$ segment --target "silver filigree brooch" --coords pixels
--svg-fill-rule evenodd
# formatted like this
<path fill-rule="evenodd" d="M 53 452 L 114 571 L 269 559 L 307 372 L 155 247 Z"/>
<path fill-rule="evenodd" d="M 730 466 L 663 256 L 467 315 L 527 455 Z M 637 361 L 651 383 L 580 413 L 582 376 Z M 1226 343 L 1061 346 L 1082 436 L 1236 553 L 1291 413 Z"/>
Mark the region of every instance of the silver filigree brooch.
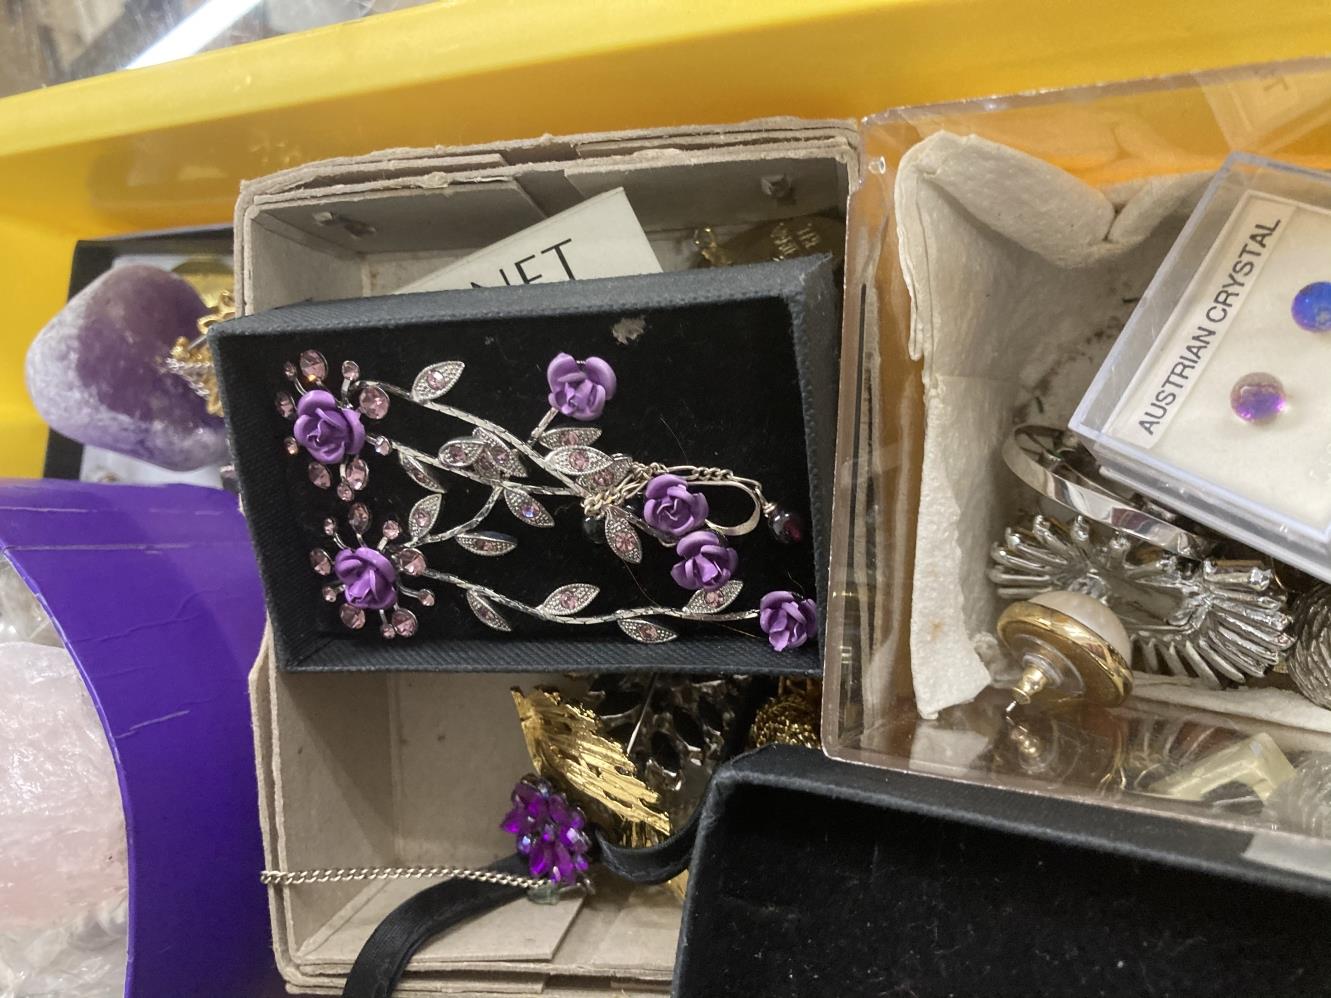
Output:
<path fill-rule="evenodd" d="M 1265 675 L 1294 644 L 1286 596 L 1268 560 L 1185 559 L 1107 528 L 1102 539 L 1087 518 L 1077 516 L 1069 523 L 1037 515 L 1028 528 L 1008 529 L 1002 542 L 993 545 L 989 575 L 1002 599 L 1023 600 L 1054 590 L 1078 591 L 1102 600 L 1120 617 L 1134 643 L 1138 665 L 1148 672 L 1196 676 L 1214 685 L 1242 683 Z"/>
<path fill-rule="evenodd" d="M 306 454 L 308 481 L 348 504 L 345 516 L 323 521 L 327 544 L 310 551 L 311 569 L 328 580 L 322 591 L 349 630 L 362 630 L 375 614 L 383 638 L 412 637 L 420 626 L 415 612 L 401 604 L 405 597 L 426 608 L 435 604 L 433 584 L 457 589 L 477 620 L 496 631 L 509 631 L 514 613 L 563 626 L 615 625 L 634 641 L 655 645 L 678 637 L 665 621 L 757 622 L 775 650 L 800 647 L 816 633 L 817 611 L 813 600 L 785 590 L 765 594 L 756 608 L 732 609 L 742 591 L 737 553 L 728 541 L 766 523 L 778 541 L 798 544 L 805 536 L 801 518 L 766 498 L 761 483 L 723 468 L 641 462 L 628 455 L 597 449 L 602 429 L 592 425 L 619 390 L 616 375 L 605 360 L 558 354 L 547 367 L 548 411 L 524 437 L 442 400 L 464 376 L 464 363 L 448 359 L 424 367 L 407 388 L 363 376 L 355 361 L 343 362 L 338 391 L 329 390 L 329 364 L 320 352 L 308 349 L 282 369 L 294 391 L 281 390 L 276 399 L 277 412 L 292 424 L 283 446 L 294 459 Z M 596 585 L 579 582 L 560 585 L 534 606 L 439 566 L 437 553 L 447 545 L 472 557 L 499 558 L 518 548 L 518 537 L 491 527 L 490 518 L 500 506 L 521 526 L 546 529 L 556 523 L 546 504 L 551 497 L 569 497 L 580 502 L 584 531 L 627 564 L 642 562 L 644 541 L 673 548 L 677 559 L 669 574 L 689 595 L 682 606 L 643 605 L 592 611 L 601 593 Z M 386 416 L 395 399 L 456 419 L 465 431 L 427 451 L 373 431 L 373 425 Z M 370 455 L 395 460 L 423 493 L 402 522 L 392 516 L 377 518 L 363 495 L 370 478 Z M 465 479 L 489 489 L 481 505 L 448 524 L 442 523 L 449 478 Z M 737 489 L 753 503 L 750 515 L 740 523 L 717 523 L 707 498 L 709 489 Z M 555 425 L 561 415 L 575 422 Z"/>

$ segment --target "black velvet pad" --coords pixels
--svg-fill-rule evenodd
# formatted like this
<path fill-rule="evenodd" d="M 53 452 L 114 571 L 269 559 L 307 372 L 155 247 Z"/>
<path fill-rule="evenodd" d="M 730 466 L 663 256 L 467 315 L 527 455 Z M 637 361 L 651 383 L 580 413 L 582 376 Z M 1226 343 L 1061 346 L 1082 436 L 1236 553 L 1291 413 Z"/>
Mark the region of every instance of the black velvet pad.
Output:
<path fill-rule="evenodd" d="M 774 746 L 719 769 L 705 806 L 691 872 L 676 974 L 676 998 L 802 998 L 907 995 L 919 998 L 974 996 L 1140 998 L 1144 996 L 1306 996 L 1331 994 L 1331 882 L 1252 863 L 1242 856 L 1252 836 L 1162 817 L 833 763 L 814 751 Z"/>
<path fill-rule="evenodd" d="M 745 589 L 731 609 L 749 608 L 773 588 L 821 595 L 834 433 L 838 327 L 832 269 L 824 258 L 728 269 L 289 306 L 215 327 L 212 337 L 244 505 L 262 569 L 280 666 L 290 669 L 440 669 L 456 671 L 601 671 L 636 668 L 725 673 L 818 672 L 821 663 L 814 643 L 778 656 L 751 621 L 732 625 L 663 621 L 681 637 L 665 645 L 637 645 L 612 625 L 561 626 L 503 609 L 513 632 L 497 633 L 476 620 L 459 591 L 437 581 L 425 581 L 438 598 L 431 608 L 403 599 L 421 622 L 416 637 L 386 641 L 378 635 L 376 613 L 361 632 L 348 632 L 319 591 L 329 580 L 310 571 L 309 552 L 324 541 L 324 518 L 345 519 L 348 504 L 308 481 L 308 455 L 289 456 L 281 446 L 292 425 L 274 410 L 275 393 L 291 389 L 280 371 L 304 350 L 319 349 L 332 369 L 325 385 L 336 394 L 343 360 L 355 360 L 363 377 L 409 388 L 418 371 L 437 361 L 463 361 L 466 371 L 443 401 L 525 437 L 548 410 L 545 368 L 556 353 L 603 357 L 616 369 L 619 393 L 591 425 L 559 417 L 554 426 L 596 425 L 604 431 L 595 447 L 646 462 L 723 467 L 761 482 L 768 497 L 800 515 L 812 528 L 803 544 L 778 544 L 765 525 L 734 541 Z M 535 606 L 560 585 L 583 581 L 602 590 L 586 613 L 651 604 L 681 607 L 690 595 L 670 578 L 675 552 L 644 536 L 642 565 L 631 567 L 585 536 L 579 500 L 539 496 L 556 522 L 543 530 L 520 522 L 501 501 L 480 526 L 514 536 L 518 549 L 499 558 L 480 558 L 450 543 L 426 546 L 428 564 Z M 470 435 L 472 426 L 394 397 L 386 417 L 365 426 L 433 456 L 446 440 Z M 366 445 L 369 485 L 359 496 L 380 521 L 390 514 L 404 524 L 412 504 L 428 493 L 405 474 L 394 455 L 380 456 Z M 489 487 L 437 471 L 448 487 L 438 529 L 468 520 L 489 496 Z M 715 521 L 737 524 L 753 505 L 734 489 L 709 489 Z"/>

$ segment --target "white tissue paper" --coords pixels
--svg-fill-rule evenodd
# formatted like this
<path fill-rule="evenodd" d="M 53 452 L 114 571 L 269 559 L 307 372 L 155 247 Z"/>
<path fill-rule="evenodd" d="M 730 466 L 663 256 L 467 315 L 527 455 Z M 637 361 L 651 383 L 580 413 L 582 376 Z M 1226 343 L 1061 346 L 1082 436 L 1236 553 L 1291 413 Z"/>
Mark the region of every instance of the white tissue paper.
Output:
<path fill-rule="evenodd" d="M 999 449 L 1012 427 L 1024 421 L 1064 425 L 1193 207 L 1209 175 L 1196 173 L 1156 178 L 1108 190 L 1096 189 L 1049 163 L 980 137 L 938 132 L 915 146 L 902 158 L 895 186 L 901 261 L 912 304 L 911 354 L 924 365 L 926 425 L 910 631 L 912 675 L 918 712 L 927 719 L 950 706 L 968 702 L 990 683 L 996 652 L 991 632 L 1001 606 L 986 576 L 989 546 L 1022 511 L 1033 508 L 1035 498 L 1003 466 Z"/>

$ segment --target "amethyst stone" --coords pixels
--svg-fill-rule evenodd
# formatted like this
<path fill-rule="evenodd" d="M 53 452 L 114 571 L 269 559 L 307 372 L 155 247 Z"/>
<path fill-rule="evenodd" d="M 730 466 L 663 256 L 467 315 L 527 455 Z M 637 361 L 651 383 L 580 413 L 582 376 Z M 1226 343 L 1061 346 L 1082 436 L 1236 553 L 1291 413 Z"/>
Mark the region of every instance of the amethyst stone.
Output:
<path fill-rule="evenodd" d="M 547 879 L 557 884 L 573 884 L 589 869 L 591 841 L 585 830 L 586 818 L 581 809 L 569 803 L 565 796 L 556 792 L 548 781 L 529 775 L 517 783 L 511 797 L 513 806 L 500 825 L 503 830 L 515 836 L 517 851 L 526 858 L 531 877 Z"/>
<path fill-rule="evenodd" d="M 101 447 L 173 470 L 189 470 L 226 462 L 228 453 L 224 422 L 206 413 L 206 403 L 183 380 L 163 371 L 161 365 L 178 338 L 194 339 L 198 334 L 197 319 L 208 311 L 188 282 L 166 271 L 143 265 L 124 265 L 107 272 L 74 297 L 37 336 L 26 355 L 26 382 L 37 410 L 52 428 L 82 443 Z"/>
<path fill-rule="evenodd" d="M 1331 282 L 1319 281 L 1307 285 L 1298 292 L 1292 302 L 1291 313 L 1297 325 L 1308 331 L 1319 333 L 1331 330 Z"/>
<path fill-rule="evenodd" d="M 1230 398 L 1232 410 L 1245 422 L 1256 424 L 1267 423 L 1287 409 L 1287 398 L 1282 384 L 1275 376 L 1267 373 L 1258 372 L 1248 374 L 1239 379 L 1233 387 Z"/>

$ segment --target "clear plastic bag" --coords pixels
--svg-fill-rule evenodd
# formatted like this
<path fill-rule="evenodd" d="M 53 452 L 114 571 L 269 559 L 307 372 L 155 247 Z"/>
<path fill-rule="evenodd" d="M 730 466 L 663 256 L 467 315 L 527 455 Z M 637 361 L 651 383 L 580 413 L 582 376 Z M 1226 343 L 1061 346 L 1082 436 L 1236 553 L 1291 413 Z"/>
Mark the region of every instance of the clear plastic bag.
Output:
<path fill-rule="evenodd" d="M 7 560 L 0 559 L 0 998 L 32 998 L 58 995 L 62 998 L 120 998 L 126 977 L 128 885 L 125 823 L 114 764 L 104 730 L 73 659 L 60 642 L 46 614 Z"/>

